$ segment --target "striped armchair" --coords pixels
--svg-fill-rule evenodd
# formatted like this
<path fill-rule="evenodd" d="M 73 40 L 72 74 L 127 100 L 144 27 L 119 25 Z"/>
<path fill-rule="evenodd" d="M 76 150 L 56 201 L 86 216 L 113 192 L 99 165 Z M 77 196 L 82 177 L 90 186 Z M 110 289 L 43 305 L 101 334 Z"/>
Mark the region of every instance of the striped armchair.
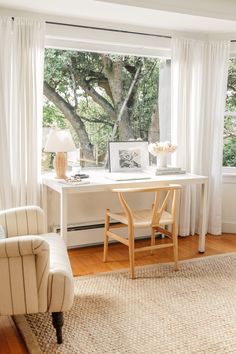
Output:
<path fill-rule="evenodd" d="M 7 210 L 0 212 L 0 223 L 1 227 L 0 238 L 0 315 L 12 315 L 51 312 L 53 325 L 55 327 L 57 336 L 57 342 L 62 343 L 63 312 L 70 309 L 72 305 L 74 296 L 73 282 L 73 278 L 65 244 L 58 234 L 52 233 L 45 233 L 44 216 L 43 210 L 35 206 L 26 206 Z"/>

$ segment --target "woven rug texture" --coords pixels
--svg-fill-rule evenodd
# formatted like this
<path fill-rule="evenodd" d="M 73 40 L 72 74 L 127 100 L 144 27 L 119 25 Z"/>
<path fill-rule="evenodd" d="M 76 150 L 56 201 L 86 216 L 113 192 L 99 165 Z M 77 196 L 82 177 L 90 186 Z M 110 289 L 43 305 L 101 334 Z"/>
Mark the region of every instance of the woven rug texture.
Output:
<path fill-rule="evenodd" d="M 65 313 L 65 322 L 63 328 L 64 343 L 57 346 L 50 314 L 41 314 L 22 316 L 16 316 L 16 321 L 27 343 L 30 353 L 35 354 L 44 353 L 51 354 L 55 353 L 68 354 L 121 354 L 125 353 L 134 354 L 166 354 L 217 353 L 221 354 L 236 353 L 236 253 L 222 256 L 206 257 L 181 263 L 181 271 L 175 272 L 172 264 L 161 264 L 137 268 L 137 279 L 133 280 L 129 279 L 129 270 L 112 272 L 90 276 L 83 276 L 75 278 L 75 299 L 73 307 L 69 312 Z"/>

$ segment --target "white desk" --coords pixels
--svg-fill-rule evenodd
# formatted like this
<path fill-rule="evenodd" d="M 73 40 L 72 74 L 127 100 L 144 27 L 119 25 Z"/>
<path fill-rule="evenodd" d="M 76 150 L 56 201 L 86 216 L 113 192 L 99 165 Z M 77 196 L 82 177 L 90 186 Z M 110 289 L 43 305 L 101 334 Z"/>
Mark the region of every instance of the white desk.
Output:
<path fill-rule="evenodd" d="M 152 187 L 163 185 L 167 183 L 178 183 L 182 185 L 188 185 L 197 184 L 201 185 L 200 221 L 199 244 L 199 252 L 205 252 L 205 246 L 206 223 L 207 205 L 207 185 L 208 177 L 203 176 L 188 174 L 153 176 L 150 179 L 142 180 L 116 181 L 106 178 L 107 171 L 103 170 L 94 171 L 85 171 L 90 175 L 89 184 L 73 185 L 62 184 L 54 178 L 52 174 L 43 176 L 42 180 L 43 186 L 43 208 L 47 216 L 47 209 L 48 189 L 58 192 L 60 195 L 60 224 L 61 236 L 67 244 L 67 234 L 68 218 L 67 214 L 68 202 L 67 198 L 69 194 L 81 193 L 102 192 L 109 191 L 114 188 L 125 187 L 143 187 L 147 186 Z"/>

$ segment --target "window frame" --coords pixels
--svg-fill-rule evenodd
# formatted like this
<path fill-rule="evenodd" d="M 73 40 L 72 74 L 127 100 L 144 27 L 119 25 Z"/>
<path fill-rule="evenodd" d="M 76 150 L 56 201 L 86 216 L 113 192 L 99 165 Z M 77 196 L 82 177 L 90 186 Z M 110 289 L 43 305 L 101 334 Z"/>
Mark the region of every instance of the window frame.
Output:
<path fill-rule="evenodd" d="M 69 26 L 61 24 L 52 24 L 46 23 L 46 33 L 45 48 L 68 50 L 73 50 L 83 52 L 106 53 L 108 54 L 145 57 L 169 60 L 171 57 L 171 38 L 164 36 L 140 34 L 102 29 L 89 28 Z"/>
<path fill-rule="evenodd" d="M 75 50 L 92 52 L 109 53 L 124 55 L 131 55 L 153 57 L 167 59 L 171 59 L 171 39 L 164 35 L 159 37 L 146 34 L 141 34 L 122 32 L 104 29 L 100 29 L 70 26 L 59 24 L 46 23 L 46 33 L 45 48 L 54 48 L 68 50 Z M 222 173 L 224 177 L 236 175 L 236 167 L 226 167 L 222 166 Z M 231 42 L 230 54 L 230 58 L 236 58 L 236 42 Z"/>
<path fill-rule="evenodd" d="M 103 29 L 89 28 L 69 26 L 61 24 L 59 25 L 46 23 L 46 33 L 45 48 L 53 48 L 69 50 L 74 50 L 115 54 L 126 55 L 131 55 L 163 58 L 167 59 L 171 59 L 171 38 L 164 36 L 131 33 L 124 31 L 115 31 L 111 29 Z"/>

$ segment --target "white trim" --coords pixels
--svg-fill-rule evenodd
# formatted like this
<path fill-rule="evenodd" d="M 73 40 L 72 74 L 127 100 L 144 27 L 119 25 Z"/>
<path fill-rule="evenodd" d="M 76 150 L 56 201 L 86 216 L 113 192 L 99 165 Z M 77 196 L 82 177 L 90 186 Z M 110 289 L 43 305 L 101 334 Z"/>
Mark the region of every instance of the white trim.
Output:
<path fill-rule="evenodd" d="M 65 49 L 90 51 L 93 52 L 109 53 L 129 55 L 133 55 L 155 57 L 160 57 L 171 58 L 171 38 L 168 38 L 149 35 L 145 35 L 133 33 L 125 33 L 112 31 L 112 28 L 108 26 L 107 29 L 86 28 L 69 26 L 61 24 L 46 24 L 46 46 L 51 47 Z M 171 34 L 175 36 L 183 36 L 189 38 L 195 38 L 197 34 L 189 33 L 180 33 L 176 32 Z M 236 42 L 231 42 L 230 58 L 236 58 Z M 212 40 L 225 39 L 216 35 L 211 37 L 206 35 L 206 36 L 198 38 L 204 40 Z M 227 39 L 235 38 L 236 34 L 227 35 Z M 159 35 L 163 35 L 161 31 Z"/>
<path fill-rule="evenodd" d="M 74 27 L 70 27 L 62 25 L 48 24 L 46 26 L 46 46 L 50 47 L 75 50 L 79 50 L 96 52 L 121 54 L 146 56 L 153 57 L 163 57 L 170 58 L 171 54 L 171 39 L 169 38 L 158 37 L 135 34 L 92 29 L 88 28 Z"/>
<path fill-rule="evenodd" d="M 46 46 L 49 47 L 73 50 L 107 53 L 142 56 L 171 58 L 171 38 L 160 37 L 156 36 L 131 33 L 126 33 L 111 31 L 117 26 L 107 26 L 104 24 L 105 29 L 73 27 L 73 21 L 71 22 L 72 26 L 52 24 L 46 24 Z M 225 39 L 226 36 L 228 40 L 236 38 L 235 33 L 224 35 L 201 35 L 199 39 L 206 40 L 214 40 Z M 169 36 L 183 36 L 189 38 L 198 38 L 196 33 L 189 33 L 173 32 L 174 31 L 168 33 Z M 236 58 L 236 42 L 231 42 L 230 58 Z M 161 30 L 156 29 L 150 33 L 163 35 L 163 31 Z M 139 31 L 143 31 L 142 26 Z M 137 32 L 140 27 L 137 27 Z M 125 29 L 122 27 L 121 31 Z M 120 31 L 117 27 L 116 30 Z M 126 28 L 125 30 L 130 30 Z"/>
<path fill-rule="evenodd" d="M 236 222 L 223 222 L 222 225 L 222 232 L 225 233 L 236 233 Z"/>
<path fill-rule="evenodd" d="M 236 174 L 223 174 L 223 184 L 236 184 Z"/>
<path fill-rule="evenodd" d="M 223 179 L 223 184 L 236 184 L 236 167 L 223 167 L 223 175 L 222 173 Z"/>
<path fill-rule="evenodd" d="M 225 166 L 224 168 L 223 166 L 223 175 L 230 175 L 235 174 L 236 176 L 236 167 Z"/>

